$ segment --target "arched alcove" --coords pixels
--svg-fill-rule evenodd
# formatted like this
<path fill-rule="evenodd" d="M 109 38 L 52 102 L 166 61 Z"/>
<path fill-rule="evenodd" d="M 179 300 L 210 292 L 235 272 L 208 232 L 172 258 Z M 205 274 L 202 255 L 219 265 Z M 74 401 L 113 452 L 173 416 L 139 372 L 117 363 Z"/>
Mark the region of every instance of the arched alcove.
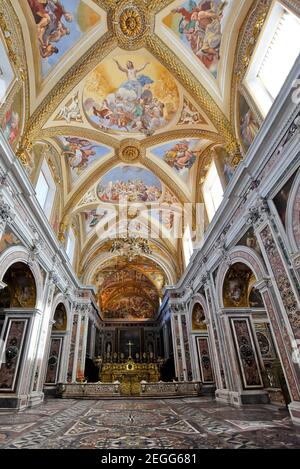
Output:
<path fill-rule="evenodd" d="M 52 330 L 53 331 L 65 332 L 67 328 L 67 314 L 66 309 L 63 303 L 59 303 L 56 308 L 53 319 L 54 322 Z"/>
<path fill-rule="evenodd" d="M 37 295 L 35 279 L 29 266 L 22 262 L 16 262 L 9 267 L 4 276 L 2 281 L 7 286 L 2 290 L 0 290 L 0 308 L 34 308 L 36 305 Z"/>
<path fill-rule="evenodd" d="M 203 306 L 199 303 L 197 303 L 193 306 L 192 315 L 192 330 L 195 331 L 200 331 L 204 332 L 207 331 L 207 326 L 205 320 L 206 320 Z"/>
<path fill-rule="evenodd" d="M 252 308 L 264 308 L 262 297 L 258 290 L 255 289 L 256 278 L 249 266 L 241 262 L 235 262 L 228 270 L 225 276 L 223 284 L 223 301 L 224 307 L 245 308 L 251 307 Z"/>

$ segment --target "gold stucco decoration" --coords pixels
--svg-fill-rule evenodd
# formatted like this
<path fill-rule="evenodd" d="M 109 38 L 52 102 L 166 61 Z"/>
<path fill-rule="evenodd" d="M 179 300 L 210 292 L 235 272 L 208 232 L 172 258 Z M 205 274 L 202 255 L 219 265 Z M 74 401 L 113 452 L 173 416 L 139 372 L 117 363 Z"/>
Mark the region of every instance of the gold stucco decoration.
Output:
<path fill-rule="evenodd" d="M 117 6 L 113 12 L 112 19 L 112 26 L 118 40 L 120 46 L 125 49 L 135 49 L 141 47 L 150 28 L 150 16 L 144 2 L 138 0 L 133 2 L 121 1 Z"/>
<path fill-rule="evenodd" d="M 119 157 L 121 161 L 128 164 L 133 163 L 137 163 L 140 159 L 142 156 L 142 151 L 140 143 L 136 140 L 132 139 L 125 139 L 121 144 L 119 150 Z"/>
<path fill-rule="evenodd" d="M 128 7 L 121 12 L 120 19 L 120 28 L 123 34 L 128 37 L 132 38 L 136 37 L 142 33 L 143 29 L 143 19 L 140 13 L 136 8 L 132 7 Z"/>

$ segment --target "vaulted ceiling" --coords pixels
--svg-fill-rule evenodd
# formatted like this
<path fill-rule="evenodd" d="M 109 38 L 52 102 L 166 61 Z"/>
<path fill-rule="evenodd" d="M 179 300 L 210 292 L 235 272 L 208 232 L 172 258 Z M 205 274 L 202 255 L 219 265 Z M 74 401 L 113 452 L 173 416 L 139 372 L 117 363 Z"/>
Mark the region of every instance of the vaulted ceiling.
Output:
<path fill-rule="evenodd" d="M 164 285 L 176 282 L 183 270 L 182 240 L 173 235 L 177 229 L 182 230 L 181 215 L 184 204 L 202 202 L 200 187 L 213 155 L 218 161 L 226 183 L 226 167 L 234 170 L 241 157 L 239 137 L 236 131 L 232 109 L 234 69 L 240 30 L 253 4 L 252 0 L 202 1 L 137 0 L 133 1 L 89 0 L 12 0 L 8 3 L 18 21 L 20 41 L 26 61 L 26 115 L 19 152 L 26 160 L 32 182 L 36 183 L 42 159 L 46 157 L 60 191 L 51 223 L 63 243 L 68 229 L 72 225 L 77 241 L 76 269 L 84 284 L 93 284 L 99 293 L 99 303 L 110 319 L 148 319 L 154 317 Z M 113 249 L 112 235 L 117 226 L 123 234 L 135 232 L 140 238 L 149 238 L 149 251 L 131 261 Z M 126 215 L 120 205 L 125 195 L 127 199 Z M 141 312 L 135 318 L 133 308 Z M 195 211 L 192 207 L 192 219 L 194 224 Z"/>

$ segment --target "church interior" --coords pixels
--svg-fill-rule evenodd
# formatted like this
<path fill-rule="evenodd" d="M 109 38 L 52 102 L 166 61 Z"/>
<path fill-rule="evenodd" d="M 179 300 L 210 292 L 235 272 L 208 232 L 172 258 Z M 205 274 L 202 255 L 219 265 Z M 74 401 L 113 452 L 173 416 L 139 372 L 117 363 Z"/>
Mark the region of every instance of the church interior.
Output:
<path fill-rule="evenodd" d="M 232 448 L 300 448 L 300 5 L 300 0 L 1 0 L 0 5 L 0 449 L 114 448 L 119 449 L 146 448 Z"/>

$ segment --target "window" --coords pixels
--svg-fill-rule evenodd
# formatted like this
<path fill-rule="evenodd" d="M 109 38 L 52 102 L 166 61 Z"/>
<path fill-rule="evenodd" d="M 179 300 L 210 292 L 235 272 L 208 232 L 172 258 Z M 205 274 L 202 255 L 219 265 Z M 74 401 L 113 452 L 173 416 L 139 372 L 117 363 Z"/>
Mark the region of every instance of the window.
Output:
<path fill-rule="evenodd" d="M 190 259 L 193 253 L 193 243 L 191 237 L 191 231 L 189 225 L 187 225 L 184 232 L 183 241 L 183 252 L 184 256 L 185 266 L 186 268 L 188 266 Z"/>
<path fill-rule="evenodd" d="M 297 16 L 290 12 L 277 1 L 272 8 L 269 18 L 262 33 L 261 38 L 254 54 L 248 71 L 245 78 L 245 83 L 250 92 L 255 100 L 263 115 L 266 115 L 280 91 L 297 58 L 300 51 L 299 42 L 296 38 L 300 38 L 300 20 Z"/>
<path fill-rule="evenodd" d="M 75 243 L 76 241 L 74 232 L 72 228 L 71 227 L 68 233 L 66 244 L 66 253 L 69 259 L 71 264 L 73 264 L 75 249 Z"/>
<path fill-rule="evenodd" d="M 47 197 L 49 190 L 49 186 L 43 172 L 41 172 L 37 183 L 36 189 L 36 193 L 38 201 L 43 209 L 45 208 Z"/>
<path fill-rule="evenodd" d="M 38 180 L 36 186 L 36 196 L 39 203 L 44 212 L 48 219 L 50 218 L 56 191 L 56 186 L 52 176 L 51 172 L 47 163 L 43 161 L 41 169 Z"/>
<path fill-rule="evenodd" d="M 213 161 L 203 184 L 203 194 L 209 220 L 210 221 L 212 220 L 215 214 L 223 199 L 223 193 L 224 195 L 223 189 L 219 175 L 214 161 Z"/>

